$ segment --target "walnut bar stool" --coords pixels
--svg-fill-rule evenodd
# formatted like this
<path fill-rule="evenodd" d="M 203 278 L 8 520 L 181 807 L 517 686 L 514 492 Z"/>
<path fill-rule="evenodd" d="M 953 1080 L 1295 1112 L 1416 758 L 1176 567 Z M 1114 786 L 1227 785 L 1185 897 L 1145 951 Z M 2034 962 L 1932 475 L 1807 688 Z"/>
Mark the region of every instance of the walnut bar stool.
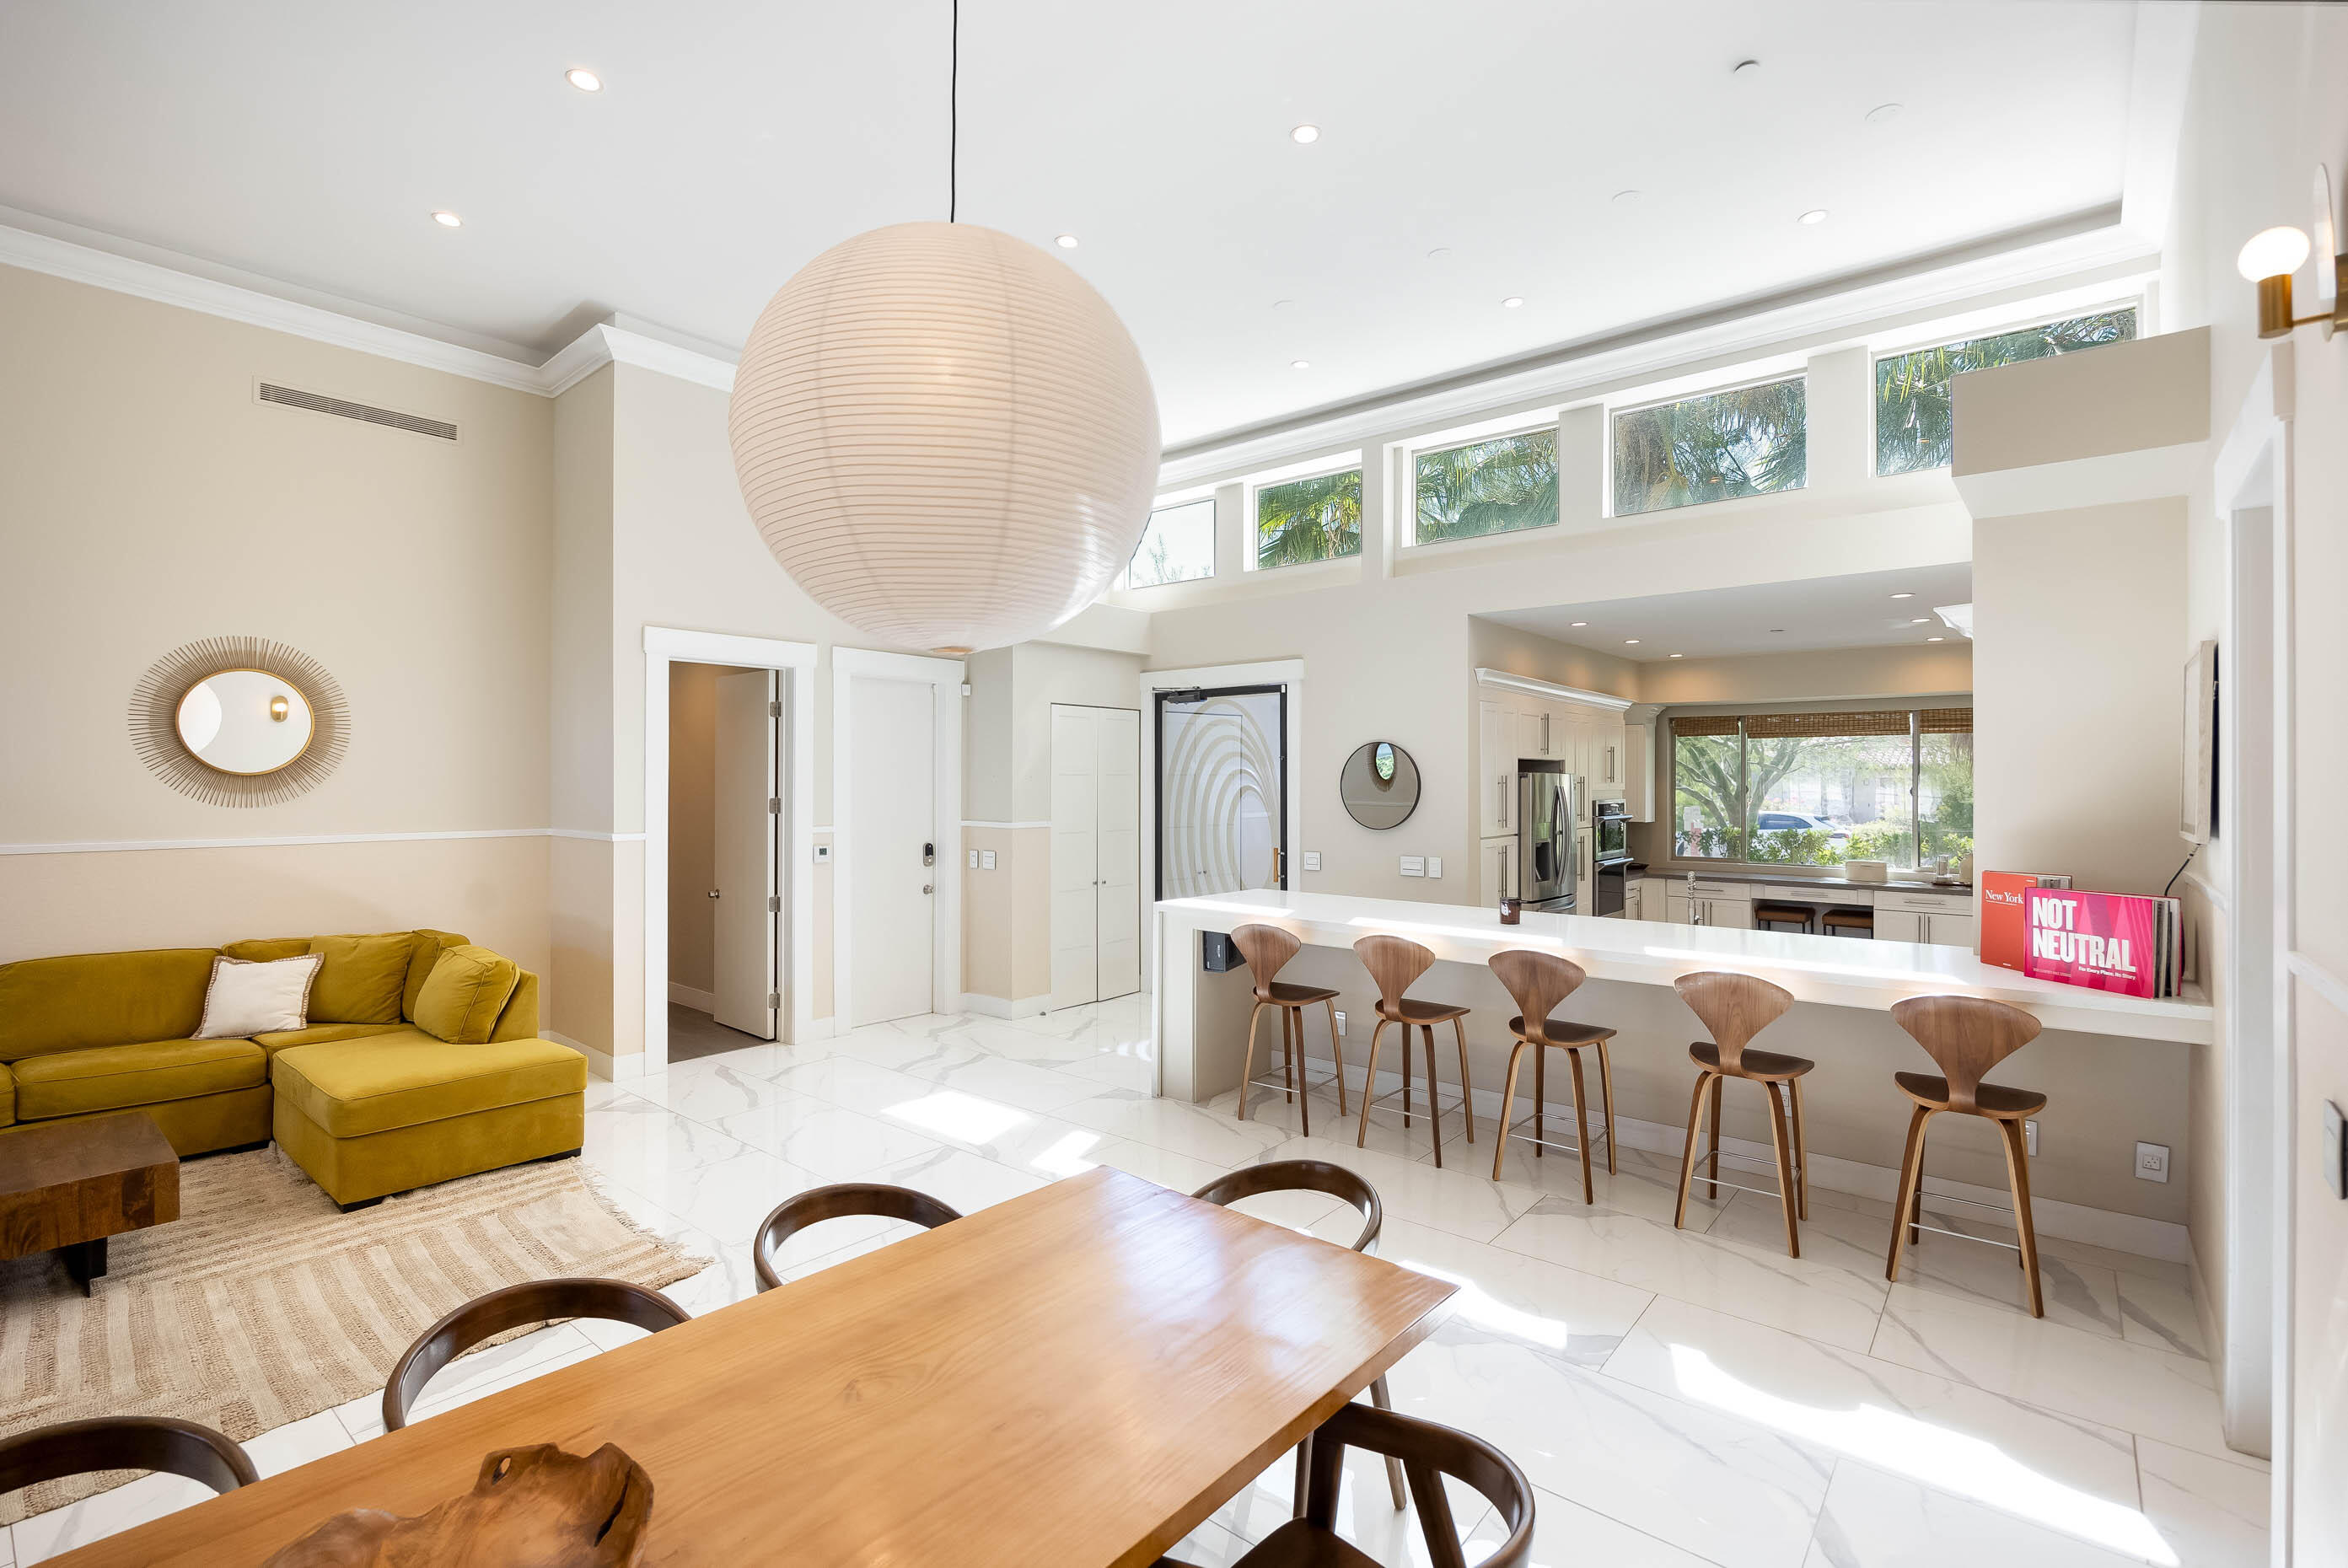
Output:
<path fill-rule="evenodd" d="M 1493 1180 L 1501 1180 L 1506 1144 L 1512 1136 L 1533 1143 L 1536 1159 L 1552 1145 L 1581 1158 L 1586 1204 L 1595 1202 L 1581 1048 L 1595 1046 L 1604 1105 L 1604 1138 L 1610 1173 L 1616 1171 L 1611 1070 L 1607 1042 L 1618 1033 L 1613 1028 L 1551 1019 L 1550 1013 L 1583 983 L 1587 975 L 1582 967 L 1559 955 L 1529 950 L 1509 950 L 1492 955 L 1488 963 L 1522 1010 L 1509 1024 L 1516 1041 L 1508 1066 L 1493 1165 Z M 1578 1140 L 1574 1145 L 1551 1144 L 1542 1137 L 1546 1049 L 1552 1047 L 1565 1049 L 1571 1071 Z M 1531 1135 L 1514 1130 L 1509 1121 L 1521 1057 L 1528 1047 L 1534 1048 L 1535 1078 Z"/>
<path fill-rule="evenodd" d="M 1800 1081 L 1817 1064 L 1806 1058 L 1750 1048 L 1749 1040 L 1789 1009 L 1795 998 L 1783 988 L 1755 976 L 1714 971 L 1686 975 L 1675 981 L 1675 988 L 1713 1035 L 1715 1041 L 1692 1043 L 1688 1054 L 1699 1069 L 1692 1100 L 1674 1225 L 1682 1226 L 1698 1155 L 1696 1140 L 1709 1089 L 1711 1140 L 1706 1156 L 1708 1197 L 1715 1198 L 1721 1185 L 1781 1199 L 1790 1256 L 1800 1257 L 1798 1221 L 1807 1217 L 1807 1156 Z M 1719 1181 L 1722 1084 L 1728 1077 L 1760 1082 L 1770 1101 L 1770 1124 L 1779 1182 L 1776 1192 Z M 1788 1137 L 1786 1098 L 1780 1088 L 1791 1092 L 1791 1133 Z"/>
<path fill-rule="evenodd" d="M 1784 902 L 1756 902 L 1752 908 L 1756 928 L 1765 930 L 1790 927 L 1804 934 L 1812 934 L 1817 912 L 1813 906 L 1798 903 Z"/>
<path fill-rule="evenodd" d="M 1340 1117 L 1347 1113 L 1341 1045 L 1337 1035 L 1334 1002 L 1339 993 L 1332 989 L 1279 982 L 1274 977 L 1303 945 L 1299 938 L 1281 928 L 1262 923 L 1239 926 L 1230 935 L 1248 964 L 1254 984 L 1254 1003 L 1251 1007 L 1238 1111 L 1240 1120 L 1247 1119 L 1247 1087 L 1283 1088 L 1290 1100 L 1299 1105 L 1300 1132 L 1310 1137 L 1308 1088 L 1302 1043 L 1303 1009 L 1317 1004 L 1327 1009 Z M 1282 1029 L 1282 1080 L 1253 1078 L 1256 1026 L 1262 1010 L 1269 1006 L 1278 1011 Z"/>
<path fill-rule="evenodd" d="M 2043 1027 L 2035 1017 L 2019 1008 L 1982 997 L 1934 995 L 1906 998 L 1891 1007 L 1892 1018 L 1922 1046 L 1946 1076 L 1895 1072 L 1894 1084 L 1915 1104 L 1906 1142 L 1886 1278 L 1896 1282 L 1904 1244 L 1920 1244 L 1922 1230 L 2004 1247 L 2007 1243 L 1922 1223 L 1921 1197 L 1926 1127 L 1931 1116 L 1947 1110 L 1985 1118 L 1996 1125 L 2003 1140 L 2013 1196 L 2019 1262 L 2024 1274 L 2033 1316 L 2044 1316 L 2041 1278 L 2031 1205 L 2024 1120 L 2045 1108 L 2045 1094 L 1981 1082 L 1982 1075 L 2034 1039 Z M 1973 1202 L 1942 1195 L 1945 1202 Z"/>
<path fill-rule="evenodd" d="M 1409 999 L 1404 993 L 1435 961 L 1435 954 L 1426 947 L 1396 936 L 1379 934 L 1361 938 L 1354 945 L 1380 991 L 1364 1091 L 1357 1147 L 1365 1145 L 1371 1110 L 1375 1103 L 1375 1084 L 1380 1037 L 1387 1024 L 1400 1025 L 1403 1031 L 1402 1112 L 1405 1130 L 1410 1128 L 1411 1028 L 1418 1027 L 1424 1038 L 1427 1073 L 1427 1118 L 1434 1144 L 1435 1165 L 1441 1167 L 1439 1113 L 1433 1025 L 1447 1020 L 1455 1025 L 1462 1083 L 1462 1109 L 1468 1142 L 1474 1141 L 1472 1099 L 1463 1019 L 1470 1010 L 1466 1006 Z"/>

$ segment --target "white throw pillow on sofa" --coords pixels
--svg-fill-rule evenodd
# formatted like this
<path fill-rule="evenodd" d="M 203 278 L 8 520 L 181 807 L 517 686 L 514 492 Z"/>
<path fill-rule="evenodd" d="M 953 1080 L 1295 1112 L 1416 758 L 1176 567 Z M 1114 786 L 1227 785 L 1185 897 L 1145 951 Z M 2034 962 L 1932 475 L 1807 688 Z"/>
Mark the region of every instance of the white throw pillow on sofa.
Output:
<path fill-rule="evenodd" d="M 324 955 L 315 953 L 273 961 L 253 962 L 216 955 L 211 972 L 202 1018 L 193 1038 L 243 1037 L 263 1032 L 298 1030 L 306 1026 L 306 1013 L 311 988 Z"/>

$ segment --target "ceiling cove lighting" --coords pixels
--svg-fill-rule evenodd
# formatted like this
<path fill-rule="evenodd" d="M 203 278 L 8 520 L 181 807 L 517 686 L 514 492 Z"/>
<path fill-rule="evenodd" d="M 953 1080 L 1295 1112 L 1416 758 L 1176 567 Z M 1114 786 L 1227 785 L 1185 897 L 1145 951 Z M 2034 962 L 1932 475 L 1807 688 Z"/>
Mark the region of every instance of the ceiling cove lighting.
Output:
<path fill-rule="evenodd" d="M 565 80 L 575 88 L 585 93 L 598 93 L 602 90 L 602 81 L 595 72 L 583 67 L 572 67 L 565 73 Z"/>
<path fill-rule="evenodd" d="M 1315 142 L 1320 139 L 1321 131 L 1317 125 L 1307 123 L 1295 126 L 1290 133 L 1292 140 L 1301 145 L 1308 145 Z"/>
<path fill-rule="evenodd" d="M 1797 222 L 1807 226 L 1815 226 L 1825 222 L 1828 214 L 1826 209 L 1812 209 L 1805 211 L 1798 216 Z"/>
<path fill-rule="evenodd" d="M 728 428 L 736 472 L 751 519 L 779 564 L 819 603 L 884 646 L 955 655 L 1036 638 L 1092 603 L 1131 558 L 1146 523 L 1161 455 L 1158 408 L 1139 350 L 1108 303 L 1066 263 L 1015 236 L 958 222 L 958 76 L 950 87 L 947 221 L 896 223 L 846 239 L 809 262 L 778 290 L 748 334 L 730 401 Z"/>
<path fill-rule="evenodd" d="M 2312 211 L 2313 236 L 2290 226 L 2270 228 L 2251 236 L 2238 254 L 2238 269 L 2243 278 L 2257 284 L 2258 335 L 2264 340 L 2287 336 L 2298 325 L 2319 324 L 2325 340 L 2348 327 L 2348 257 L 2341 252 L 2341 237 L 2333 208 L 2329 171 L 2321 164 L 2314 170 Z M 2294 315 L 2292 276 L 2313 251 L 2316 312 L 2304 317 Z"/>
<path fill-rule="evenodd" d="M 441 226 L 451 229 L 461 227 L 462 220 L 456 212 L 445 210 L 437 210 L 430 214 L 433 221 Z"/>

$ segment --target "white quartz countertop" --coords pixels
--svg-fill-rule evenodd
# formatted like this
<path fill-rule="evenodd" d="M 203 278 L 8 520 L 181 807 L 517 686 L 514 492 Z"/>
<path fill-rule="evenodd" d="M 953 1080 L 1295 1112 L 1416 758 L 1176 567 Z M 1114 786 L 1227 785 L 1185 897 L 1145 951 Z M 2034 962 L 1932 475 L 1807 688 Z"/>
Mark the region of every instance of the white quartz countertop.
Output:
<path fill-rule="evenodd" d="M 1517 926 L 1501 925 L 1497 911 L 1481 907 L 1262 889 L 1158 903 L 1159 916 L 1170 925 L 1220 932 L 1252 921 L 1282 926 L 1313 946 L 1348 946 L 1364 935 L 1385 932 L 1420 942 L 1443 960 L 1481 964 L 1493 953 L 1515 946 L 1556 952 L 1581 965 L 1593 979 L 1668 985 L 1682 975 L 1707 968 L 1730 969 L 1768 977 L 1804 1002 L 1881 1010 L 1905 996 L 1952 993 L 1990 997 L 2023 1007 L 2050 1028 L 2136 1038 L 2207 1044 L 2213 1038 L 2213 1010 L 2193 987 L 2179 1000 L 2145 1000 L 2037 980 L 1982 962 L 1965 950 L 1936 945 L 1526 912 Z"/>

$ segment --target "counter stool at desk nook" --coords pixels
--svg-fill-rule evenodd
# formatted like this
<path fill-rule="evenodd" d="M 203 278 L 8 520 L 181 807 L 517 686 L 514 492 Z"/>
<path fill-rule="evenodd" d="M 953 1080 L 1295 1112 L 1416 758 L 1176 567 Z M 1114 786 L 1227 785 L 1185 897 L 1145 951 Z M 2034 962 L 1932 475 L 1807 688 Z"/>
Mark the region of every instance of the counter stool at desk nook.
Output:
<path fill-rule="evenodd" d="M 1985 998 L 1952 995 L 1905 998 L 1890 1009 L 1895 1021 L 1916 1039 L 1947 1076 L 1898 1071 L 1894 1084 L 1915 1104 L 1907 1138 L 1886 1277 L 1896 1282 L 1904 1244 L 1920 1244 L 1923 1230 L 2001 1247 L 2010 1244 L 1922 1223 L 1921 1199 L 1926 1126 L 1932 1115 L 1946 1111 L 1982 1117 L 1995 1124 L 2003 1140 L 2013 1202 L 2018 1253 L 2034 1316 L 2044 1316 L 2040 1271 L 2031 1205 L 2024 1120 L 2044 1109 L 2045 1094 L 1982 1082 L 1982 1075 L 2034 1039 L 2043 1027 L 2035 1017 L 2015 1006 Z M 1973 1200 L 1944 1199 L 1972 1204 Z"/>
<path fill-rule="evenodd" d="M 1468 1143 L 1474 1140 L 1472 1099 L 1463 1021 L 1469 1010 L 1467 1006 L 1410 999 L 1404 993 L 1436 960 L 1428 948 L 1400 937 L 1380 934 L 1364 937 L 1354 945 L 1381 994 L 1375 1006 L 1378 1018 L 1370 1045 L 1357 1146 L 1365 1145 L 1370 1115 L 1376 1099 L 1375 1088 L 1380 1037 L 1387 1024 L 1401 1025 L 1403 1034 L 1402 1109 L 1405 1129 L 1410 1126 L 1411 1029 L 1417 1027 L 1424 1037 L 1427 1075 L 1427 1118 L 1434 1147 L 1434 1163 L 1440 1169 L 1442 1158 L 1433 1025 L 1447 1021 L 1455 1024 L 1462 1083 L 1462 1109 Z"/>
<path fill-rule="evenodd" d="M 1764 979 L 1735 973 L 1708 971 L 1680 976 L 1674 987 L 1712 1034 L 1714 1041 L 1692 1043 L 1688 1054 L 1699 1069 L 1691 1105 L 1674 1225 L 1683 1226 L 1697 1157 L 1697 1140 L 1709 1088 L 1711 1139 L 1708 1153 L 1707 1196 L 1715 1199 L 1722 1184 L 1782 1200 L 1789 1255 L 1800 1257 L 1798 1220 L 1807 1218 L 1807 1153 L 1799 1079 L 1816 1068 L 1812 1060 L 1749 1047 L 1749 1040 L 1793 1006 L 1792 994 Z M 1769 1099 L 1770 1125 L 1780 1185 L 1776 1192 L 1719 1181 L 1722 1083 L 1731 1077 L 1759 1082 Z M 1783 1086 L 1791 1092 L 1791 1134 L 1789 1139 Z"/>
<path fill-rule="evenodd" d="M 1247 962 L 1254 985 L 1238 1109 L 1238 1119 L 1246 1120 L 1248 1087 L 1282 1088 L 1299 1109 L 1300 1132 L 1310 1137 L 1308 1088 L 1302 1042 L 1303 1010 L 1317 1004 L 1327 1007 L 1340 1116 L 1345 1115 L 1344 1077 L 1334 1003 L 1339 993 L 1332 989 L 1278 982 L 1274 976 L 1301 948 L 1301 940 L 1283 929 L 1265 924 L 1248 924 L 1231 932 L 1231 938 Z M 1256 1028 L 1261 1011 L 1267 1006 L 1276 1009 L 1282 1021 L 1282 1080 L 1253 1078 Z"/>
<path fill-rule="evenodd" d="M 1586 1203 L 1595 1203 L 1581 1049 L 1595 1046 L 1604 1108 L 1604 1137 L 1610 1174 L 1617 1171 L 1608 1041 L 1619 1032 L 1613 1028 L 1551 1018 L 1550 1014 L 1587 978 L 1582 967 L 1560 955 L 1530 950 L 1509 950 L 1494 954 L 1487 961 L 1522 1011 L 1508 1026 L 1516 1041 L 1509 1057 L 1497 1135 L 1492 1179 L 1501 1181 L 1507 1144 L 1511 1136 L 1531 1141 L 1537 1159 L 1550 1146 L 1580 1156 Z M 1550 1144 L 1542 1137 L 1546 1049 L 1564 1048 L 1571 1070 L 1578 1139 L 1576 1145 Z M 1534 1101 L 1531 1135 L 1514 1131 L 1509 1121 L 1522 1055 L 1529 1047 L 1534 1050 Z"/>

